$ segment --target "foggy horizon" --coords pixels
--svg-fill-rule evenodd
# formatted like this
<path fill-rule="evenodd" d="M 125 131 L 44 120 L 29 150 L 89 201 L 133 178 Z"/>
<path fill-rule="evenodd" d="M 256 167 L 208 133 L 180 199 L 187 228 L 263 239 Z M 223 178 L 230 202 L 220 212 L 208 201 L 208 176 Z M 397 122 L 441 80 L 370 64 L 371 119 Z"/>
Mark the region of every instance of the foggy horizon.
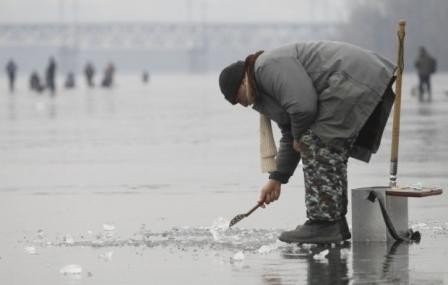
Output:
<path fill-rule="evenodd" d="M 1 0 L 0 5 L 0 23 L 7 24 L 34 23 L 68 23 L 72 22 L 87 23 L 110 22 L 216 22 L 220 23 L 263 22 L 325 22 L 344 21 L 347 17 L 346 1 L 316 0 L 303 0 L 299 1 L 287 0 L 280 0 L 275 3 L 267 0 L 248 0 L 241 2 L 236 0 L 224 1 L 220 0 L 204 1 L 185 0 L 157 1 L 132 0 L 124 2 L 120 1 L 93 0 L 89 1 L 83 0 L 42 0 L 34 2 L 23 0 Z"/>
<path fill-rule="evenodd" d="M 254 50 L 272 48 L 297 41 L 320 40 L 332 40 L 345 41 L 378 52 L 388 58 L 395 58 L 395 34 L 397 22 L 404 18 L 407 22 L 406 51 L 410 57 L 406 62 L 406 69 L 413 68 L 412 60 L 420 46 L 425 46 L 438 60 L 438 70 L 447 70 L 446 39 L 439 36 L 441 27 L 446 26 L 446 14 L 448 6 L 444 1 L 436 0 L 423 3 L 416 0 L 378 1 L 374 2 L 350 0 L 337 1 L 325 0 L 281 0 L 276 2 L 248 0 L 240 2 L 236 0 L 178 0 L 166 1 L 156 0 L 148 2 L 143 0 L 116 1 L 112 0 L 43 0 L 28 2 L 24 0 L 1 0 L 0 5 L 0 53 L 4 57 L 0 63 L 5 64 L 6 57 L 18 58 L 22 70 L 30 70 L 42 64 L 50 54 L 56 54 L 63 62 L 73 62 L 67 69 L 77 69 L 75 62 L 81 62 L 91 58 L 101 63 L 109 59 L 114 61 L 125 70 L 139 68 L 143 62 L 159 70 L 215 70 L 230 60 L 243 57 Z"/>

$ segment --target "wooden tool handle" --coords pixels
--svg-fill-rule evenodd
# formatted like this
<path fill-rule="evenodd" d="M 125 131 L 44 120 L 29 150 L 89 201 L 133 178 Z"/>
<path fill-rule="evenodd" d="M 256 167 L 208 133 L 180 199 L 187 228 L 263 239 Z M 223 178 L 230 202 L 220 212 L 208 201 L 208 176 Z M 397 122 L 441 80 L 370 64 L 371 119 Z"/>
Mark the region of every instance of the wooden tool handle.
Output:
<path fill-rule="evenodd" d="M 394 105 L 393 123 L 392 132 L 391 160 L 390 171 L 390 187 L 396 187 L 397 179 L 398 160 L 399 138 L 400 122 L 401 104 L 402 76 L 404 68 L 404 48 L 405 28 L 406 22 L 402 20 L 399 22 L 399 26 L 397 34 L 398 38 L 398 49 L 397 66 L 395 88 L 395 93 L 396 95 Z"/>

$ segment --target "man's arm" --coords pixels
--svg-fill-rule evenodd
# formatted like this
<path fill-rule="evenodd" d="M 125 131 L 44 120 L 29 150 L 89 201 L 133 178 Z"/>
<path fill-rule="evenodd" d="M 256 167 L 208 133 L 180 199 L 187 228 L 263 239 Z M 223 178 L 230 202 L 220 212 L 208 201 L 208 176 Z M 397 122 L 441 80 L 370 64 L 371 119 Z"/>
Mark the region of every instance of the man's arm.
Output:
<path fill-rule="evenodd" d="M 301 158 L 299 153 L 293 149 L 293 143 L 294 139 L 291 133 L 291 125 L 279 125 L 282 135 L 280 141 L 278 153 L 276 158 L 277 164 L 277 171 L 271 172 L 269 178 L 281 182 L 282 184 L 286 184 L 291 176 L 292 176 Z"/>
<path fill-rule="evenodd" d="M 294 151 L 293 146 L 293 142 L 294 140 L 291 134 L 290 125 L 283 126 L 279 125 L 282 132 L 282 136 L 280 143 L 279 150 L 277 156 L 277 171 L 270 173 L 269 179 L 261 189 L 259 197 L 257 202 L 262 204 L 262 207 L 265 207 L 265 204 L 269 204 L 274 201 L 279 199 L 281 191 L 281 184 L 286 184 L 296 168 L 300 158 L 299 152 Z"/>

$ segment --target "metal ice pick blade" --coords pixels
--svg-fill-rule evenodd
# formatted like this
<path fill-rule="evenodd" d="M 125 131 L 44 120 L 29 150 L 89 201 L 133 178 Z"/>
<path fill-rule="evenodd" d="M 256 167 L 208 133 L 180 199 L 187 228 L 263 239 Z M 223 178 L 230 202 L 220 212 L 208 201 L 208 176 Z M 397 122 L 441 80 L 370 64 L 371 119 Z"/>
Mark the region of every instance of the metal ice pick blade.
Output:
<path fill-rule="evenodd" d="M 260 203 L 258 204 L 246 213 L 242 214 L 239 214 L 234 217 L 230 222 L 229 227 L 231 227 L 240 221 L 244 218 L 247 217 L 259 207 L 263 204 Z"/>

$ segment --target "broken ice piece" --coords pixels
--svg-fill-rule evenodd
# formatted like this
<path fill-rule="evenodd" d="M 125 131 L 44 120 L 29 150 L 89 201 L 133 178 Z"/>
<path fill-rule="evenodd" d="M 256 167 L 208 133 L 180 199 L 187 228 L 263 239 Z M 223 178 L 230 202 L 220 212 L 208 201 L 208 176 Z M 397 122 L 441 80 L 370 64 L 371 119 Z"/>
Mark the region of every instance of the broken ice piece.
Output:
<path fill-rule="evenodd" d="M 37 232 L 37 235 L 39 239 L 43 239 L 44 235 L 44 231 L 41 229 L 40 228 Z"/>
<path fill-rule="evenodd" d="M 261 254 L 265 254 L 270 252 L 279 248 L 282 244 L 278 239 L 276 242 L 268 245 L 263 245 L 256 251 Z"/>
<path fill-rule="evenodd" d="M 71 264 L 65 266 L 60 269 L 60 274 L 65 275 L 81 275 L 82 273 L 82 268 L 80 265 L 76 264 Z"/>
<path fill-rule="evenodd" d="M 108 231 L 113 231 L 115 230 L 115 226 L 112 224 L 103 224 L 103 230 Z"/>
<path fill-rule="evenodd" d="M 243 252 L 244 251 L 240 251 L 238 252 L 231 257 L 231 260 L 234 261 L 240 261 L 244 260 L 245 256 Z"/>
<path fill-rule="evenodd" d="M 31 255 L 36 255 L 37 253 L 36 248 L 33 246 L 26 246 L 24 249 L 26 253 L 30 254 Z"/>
<path fill-rule="evenodd" d="M 413 188 L 415 190 L 423 190 L 423 184 L 422 182 L 418 182 L 411 186 L 411 188 Z"/>
<path fill-rule="evenodd" d="M 329 251 L 330 250 L 326 249 L 319 253 L 314 255 L 313 258 L 315 260 L 326 260 L 326 256 L 328 255 Z"/>
<path fill-rule="evenodd" d="M 110 251 L 103 253 L 99 255 L 99 258 L 105 261 L 110 261 L 112 259 L 113 251 Z"/>
<path fill-rule="evenodd" d="M 267 245 L 262 245 L 257 251 L 257 252 L 262 254 L 267 253 L 271 251 L 271 247 Z"/>
<path fill-rule="evenodd" d="M 218 218 L 214 220 L 212 225 L 209 230 L 213 237 L 214 241 L 219 241 L 225 234 L 226 230 L 228 230 L 229 226 L 228 228 L 229 221 L 221 217 L 218 217 Z"/>
<path fill-rule="evenodd" d="M 74 239 L 70 234 L 66 234 L 63 239 L 65 243 L 70 245 L 74 243 Z"/>

